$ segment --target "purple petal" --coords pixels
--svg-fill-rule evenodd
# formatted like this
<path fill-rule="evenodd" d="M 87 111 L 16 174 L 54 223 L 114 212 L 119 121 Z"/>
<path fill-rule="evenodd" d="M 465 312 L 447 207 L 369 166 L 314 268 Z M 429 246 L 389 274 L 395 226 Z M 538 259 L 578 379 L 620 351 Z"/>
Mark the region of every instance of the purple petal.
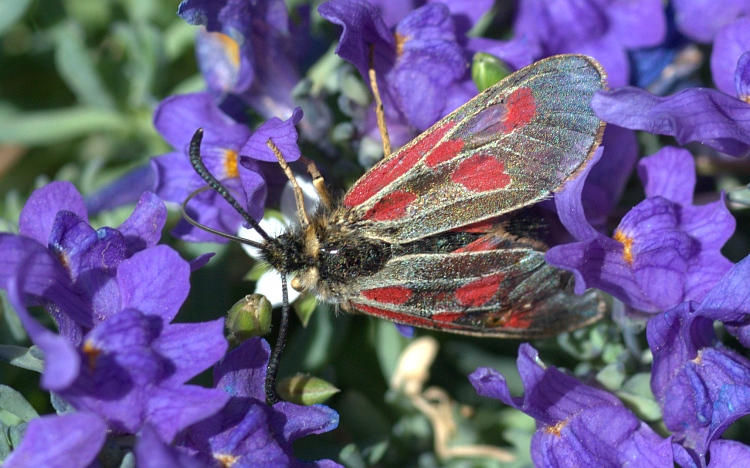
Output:
<path fill-rule="evenodd" d="M 267 142 L 270 138 L 278 148 L 285 160 L 289 162 L 296 161 L 300 156 L 300 151 L 297 145 L 297 139 L 298 135 L 295 126 L 303 117 L 302 111 L 299 107 L 294 110 L 293 115 L 288 119 L 282 120 L 276 117 L 269 119 L 258 128 L 246 142 L 239 152 L 241 154 L 256 160 L 263 161 L 276 162 L 277 158 L 272 151 L 267 145 Z"/>
<path fill-rule="evenodd" d="M 586 408 L 573 416 L 558 427 L 538 430 L 532 438 L 531 447 L 532 460 L 536 466 L 554 467 L 609 466 L 673 466 L 671 439 L 663 439 L 648 426 L 627 409 L 619 406 Z"/>
<path fill-rule="evenodd" d="M 688 37 L 699 42 L 710 43 L 721 27 L 750 10 L 744 0 L 673 0 L 675 19 L 678 29 Z"/>
<path fill-rule="evenodd" d="M 8 299 L 32 341 L 42 350 L 46 357 L 44 364 L 44 369 L 41 380 L 41 387 L 53 391 L 68 387 L 79 375 L 81 364 L 78 352 L 66 339 L 53 333 L 40 325 L 27 311 L 22 298 L 28 271 L 27 262 L 19 268 L 18 279 L 14 277 L 9 280 L 6 287 L 8 294 Z"/>
<path fill-rule="evenodd" d="M 130 257 L 136 252 L 156 245 L 159 241 L 161 237 L 161 232 L 167 219 L 167 210 L 163 201 L 151 192 L 144 192 L 140 198 L 130 217 L 117 228 L 125 238 L 127 249 L 127 256 Z"/>
<path fill-rule="evenodd" d="M 630 265 L 624 256 L 624 244 L 605 236 L 598 236 L 581 242 L 556 246 L 550 249 L 545 255 L 545 260 L 553 266 L 573 272 L 575 279 L 575 292 L 580 295 L 588 288 L 594 287 L 613 295 L 633 308 L 648 312 L 660 312 L 645 294 L 636 280 Z"/>
<path fill-rule="evenodd" d="M 152 423 L 163 440 L 171 442 L 176 434 L 187 427 L 220 411 L 230 399 L 230 395 L 218 389 L 210 389 L 194 386 L 181 386 L 177 388 L 155 388 L 151 393 L 151 397 L 146 405 L 144 419 Z"/>
<path fill-rule="evenodd" d="M 85 197 L 86 206 L 90 215 L 95 215 L 103 211 L 111 210 L 127 204 L 136 203 L 145 191 L 154 190 L 156 175 L 151 165 L 147 165 L 138 166 L 129 171 L 115 180 L 98 189 Z"/>
<path fill-rule="evenodd" d="M 554 198 L 558 215 L 560 220 L 571 235 L 578 240 L 584 240 L 592 238 L 598 235 L 596 231 L 589 223 L 585 215 L 582 202 L 582 192 L 588 176 L 602 156 L 604 148 L 599 147 L 584 168 L 573 179 L 566 182 L 562 190 L 555 193 Z"/>
<path fill-rule="evenodd" d="M 323 405 L 302 406 L 287 402 L 279 402 L 273 406 L 274 413 L 270 420 L 273 427 L 283 427 L 283 436 L 286 442 L 288 443 L 311 434 L 319 434 L 330 431 L 338 427 L 339 421 L 339 415 L 335 410 Z"/>
<path fill-rule="evenodd" d="M 0 250 L 3 254 L 0 258 L 0 287 L 11 291 L 11 280 L 20 285 L 22 293 L 44 299 L 57 305 L 62 313 L 66 315 L 79 325 L 90 329 L 94 325 L 91 306 L 73 285 L 69 273 L 52 253 L 45 246 L 30 238 L 8 234 L 0 234 Z M 19 304 L 26 304 L 22 299 L 23 295 L 19 292 Z M 60 316 L 56 313 L 55 318 L 60 322 Z"/>
<path fill-rule="evenodd" d="M 637 1 L 612 1 L 608 7 L 609 26 L 617 40 L 627 49 L 636 49 L 656 46 L 662 43 L 666 34 L 667 21 L 662 0 L 643 0 Z"/>
<path fill-rule="evenodd" d="M 117 271 L 117 280 L 122 298 L 122 308 L 134 308 L 146 314 L 160 316 L 165 323 L 170 322 L 177 313 L 187 296 L 190 286 L 189 280 L 190 268 L 187 262 L 181 258 L 177 252 L 167 246 L 160 245 L 155 247 L 139 252 L 121 263 Z"/>
<path fill-rule="evenodd" d="M 742 17 L 722 27 L 714 39 L 714 44 L 710 62 L 712 75 L 716 87 L 725 93 L 734 96 L 736 92 L 735 79 L 738 62 L 741 56 L 750 49 L 750 18 Z"/>
<path fill-rule="evenodd" d="M 735 75 L 735 86 L 737 97 L 745 102 L 750 102 L 750 50 L 741 55 L 737 63 L 737 67 Z"/>
<path fill-rule="evenodd" d="M 710 462 L 708 465 L 709 468 L 734 468 L 740 466 L 750 466 L 750 447 L 734 440 L 715 440 L 709 445 L 710 453 Z"/>
<path fill-rule="evenodd" d="M 20 214 L 19 223 L 19 234 L 33 238 L 43 245 L 48 245 L 49 237 L 58 211 L 65 210 L 74 213 L 84 220 L 88 219 L 86 207 L 82 196 L 70 182 L 64 181 L 55 181 L 42 188 L 35 190 L 29 198 Z"/>
<path fill-rule="evenodd" d="M 196 38 L 195 49 L 201 74 L 212 93 L 218 97 L 222 97 L 228 93 L 242 93 L 250 86 L 255 77 L 254 72 L 248 51 L 241 47 L 236 38 L 221 32 L 210 32 L 206 30 L 200 30 Z"/>
<path fill-rule="evenodd" d="M 750 255 L 735 265 L 731 269 L 706 296 L 700 308 L 700 314 L 709 318 L 726 322 L 745 322 L 750 311 L 750 281 L 746 281 L 750 276 Z"/>
<path fill-rule="evenodd" d="M 264 384 L 266 372 L 266 368 L 270 354 L 270 348 L 267 342 L 259 337 L 254 337 L 243 342 L 236 348 L 230 351 L 223 360 L 214 367 L 214 379 L 216 387 L 235 397 L 247 397 L 254 398 L 260 401 L 265 401 Z"/>
<path fill-rule="evenodd" d="M 227 350 L 228 345 L 223 333 L 224 327 L 224 318 L 209 322 L 182 324 L 172 324 L 167 326 L 153 345 L 154 349 L 163 357 L 169 360 L 175 367 L 173 373 L 166 379 L 162 381 L 164 385 L 178 385 L 184 383 L 213 365 L 221 359 Z"/>
<path fill-rule="evenodd" d="M 107 425 L 102 419 L 92 413 L 72 413 L 59 416 L 45 416 L 30 421 L 21 443 L 4 461 L 3 466 L 7 468 L 50 467 L 84 468 L 90 466 L 103 446 L 107 435 Z"/>
<path fill-rule="evenodd" d="M 245 125 L 237 123 L 221 111 L 210 94 L 206 93 L 196 93 L 192 94 L 170 96 L 161 102 L 154 113 L 154 125 L 167 142 L 177 150 L 186 154 L 191 138 L 198 128 L 204 128 L 203 147 L 218 145 L 237 148 L 241 146 L 250 135 L 250 131 Z"/>
<path fill-rule="evenodd" d="M 587 165 L 594 165 L 586 179 L 581 198 L 584 205 L 584 211 L 590 224 L 598 230 L 605 231 L 608 219 L 621 197 L 638 157 L 638 145 L 635 132 L 613 125 L 608 125 L 605 130 L 602 143 L 603 153 L 600 160 L 594 164 L 593 158 Z"/>
<path fill-rule="evenodd" d="M 136 465 L 141 468 L 160 468 L 164 467 L 185 468 L 208 468 L 209 466 L 181 451 L 164 443 L 160 438 L 158 433 L 147 423 L 141 431 L 136 442 L 134 450 Z"/>
<path fill-rule="evenodd" d="M 190 267 L 190 272 L 194 272 L 206 265 L 215 254 L 213 251 L 208 253 L 202 254 L 195 258 L 189 261 Z"/>
<path fill-rule="evenodd" d="M 640 160 L 638 166 L 638 174 L 644 186 L 646 197 L 660 196 L 682 205 L 691 205 L 696 181 L 695 168 L 695 162 L 690 152 L 685 149 L 667 146 L 650 156 Z"/>
<path fill-rule="evenodd" d="M 695 140 L 732 156 L 741 156 L 747 152 L 750 145 L 750 105 L 716 90 L 700 88 L 688 89 L 667 97 L 657 97 L 642 89 L 631 87 L 626 87 L 608 92 L 597 91 L 592 101 L 592 107 L 599 118 L 611 123 L 634 130 L 644 130 L 650 133 L 674 136 L 681 145 Z"/>
<path fill-rule="evenodd" d="M 414 327 L 411 327 L 411 326 L 394 323 L 394 325 L 399 333 L 403 336 L 407 338 L 412 338 L 414 335 L 415 331 Z"/>
<path fill-rule="evenodd" d="M 368 76 L 370 45 L 374 47 L 374 55 L 375 69 L 381 73 L 390 69 L 395 59 L 396 44 L 393 36 L 377 10 L 365 0 L 331 0 L 322 4 L 318 8 L 319 14 L 328 21 L 343 27 L 343 31 L 336 49 L 337 54 L 354 65 L 364 78 Z"/>

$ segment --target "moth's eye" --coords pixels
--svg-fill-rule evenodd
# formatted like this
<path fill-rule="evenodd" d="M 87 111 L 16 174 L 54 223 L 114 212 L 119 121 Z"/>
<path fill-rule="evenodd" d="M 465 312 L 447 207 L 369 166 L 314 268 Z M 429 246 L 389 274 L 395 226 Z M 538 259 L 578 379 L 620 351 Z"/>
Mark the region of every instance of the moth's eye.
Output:
<path fill-rule="evenodd" d="M 301 293 L 303 289 L 302 284 L 299 278 L 295 277 L 291 280 L 290 284 L 293 289 Z"/>

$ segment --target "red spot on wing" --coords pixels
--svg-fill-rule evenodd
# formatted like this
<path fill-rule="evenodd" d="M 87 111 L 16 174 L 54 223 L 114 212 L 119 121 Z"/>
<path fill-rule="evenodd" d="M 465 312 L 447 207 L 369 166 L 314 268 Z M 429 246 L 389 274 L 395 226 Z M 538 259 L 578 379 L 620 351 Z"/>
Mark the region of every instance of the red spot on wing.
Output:
<path fill-rule="evenodd" d="M 506 173 L 504 163 L 493 156 L 481 153 L 472 156 L 460 163 L 456 169 L 451 175 L 452 181 L 463 186 L 467 189 L 474 192 L 482 192 L 500 189 L 508 185 L 510 181 L 510 176 Z"/>
<path fill-rule="evenodd" d="M 480 233 L 486 233 L 497 227 L 498 222 L 498 218 L 491 218 L 486 220 L 475 223 L 457 228 L 451 229 L 451 232 L 457 232 Z"/>
<path fill-rule="evenodd" d="M 385 287 L 361 291 L 361 294 L 368 299 L 378 302 L 398 305 L 403 304 L 409 300 L 412 297 L 413 293 L 411 289 L 407 287 L 397 286 L 390 287 Z"/>
<path fill-rule="evenodd" d="M 470 252 L 483 251 L 494 250 L 499 244 L 497 236 L 489 236 L 489 235 L 480 238 L 464 246 L 453 251 L 455 253 Z"/>
<path fill-rule="evenodd" d="M 485 304 L 491 300 L 497 292 L 504 277 L 501 273 L 484 277 L 467 284 L 457 289 L 455 293 L 455 297 L 460 304 L 469 307 L 479 307 Z"/>
<path fill-rule="evenodd" d="M 403 216 L 409 204 L 413 202 L 417 197 L 412 193 L 404 191 L 395 191 L 389 193 L 375 203 L 375 205 L 366 212 L 362 219 L 370 219 L 376 221 L 385 221 L 397 219 Z"/>
<path fill-rule="evenodd" d="M 425 159 L 425 163 L 428 167 L 432 168 L 455 157 L 464 147 L 464 141 L 460 139 L 456 139 L 443 142 L 433 149 Z"/>
<path fill-rule="evenodd" d="M 452 120 L 424 135 L 422 139 L 411 147 L 399 152 L 375 167 L 362 177 L 342 201 L 347 208 L 357 206 L 365 202 L 388 185 L 406 173 L 430 150 L 436 145 L 455 124 Z"/>
<path fill-rule="evenodd" d="M 508 311 L 499 316 L 490 317 L 486 323 L 488 327 L 495 328 L 529 329 L 533 324 L 533 319 L 528 316 L 529 313 L 517 311 Z"/>
<path fill-rule="evenodd" d="M 447 323 L 451 323 L 458 319 L 466 316 L 466 313 L 462 312 L 440 312 L 432 315 L 432 319 L 436 321 Z"/>
<path fill-rule="evenodd" d="M 435 322 L 427 318 L 416 315 L 407 314 L 388 310 L 359 303 L 352 303 L 353 307 L 361 312 L 388 320 L 409 325 L 433 328 L 436 326 Z"/>
<path fill-rule="evenodd" d="M 509 133 L 517 128 L 527 125 L 533 118 L 536 113 L 536 105 L 531 88 L 519 88 L 507 97 L 506 102 L 507 109 L 503 121 L 503 129 L 505 133 Z"/>

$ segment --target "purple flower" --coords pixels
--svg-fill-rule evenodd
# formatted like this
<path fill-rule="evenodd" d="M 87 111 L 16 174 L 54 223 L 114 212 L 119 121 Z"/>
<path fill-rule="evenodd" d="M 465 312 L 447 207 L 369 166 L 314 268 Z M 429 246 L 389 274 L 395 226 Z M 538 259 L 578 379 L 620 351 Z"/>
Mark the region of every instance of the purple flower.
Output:
<path fill-rule="evenodd" d="M 83 334 L 128 303 L 129 273 L 142 267 L 145 259 L 154 258 L 156 269 L 139 272 L 141 278 L 163 288 L 163 294 L 176 293 L 170 300 L 172 305 L 162 304 L 174 315 L 187 292 L 174 291 L 171 284 L 182 276 L 187 281 L 190 269 L 158 271 L 159 253 L 151 250 L 159 240 L 167 213 L 163 203 L 154 194 L 147 192 L 143 194 L 133 213 L 118 229 L 106 228 L 95 230 L 88 224 L 83 198 L 71 184 L 66 182 L 54 182 L 33 193 L 21 214 L 19 222 L 19 235 L 0 234 L 0 246 L 6 254 L 0 261 L 0 287 L 5 288 L 22 273 L 26 276 L 23 292 L 33 304 L 44 304 L 57 323 L 59 331 L 72 343 L 80 344 Z"/>
<path fill-rule="evenodd" d="M 525 38 L 536 51 L 534 59 L 562 53 L 580 53 L 592 56 L 601 62 L 607 72 L 611 86 L 618 87 L 628 83 L 629 73 L 627 50 L 656 46 L 663 41 L 666 31 L 666 18 L 661 0 L 624 1 L 620 0 L 521 0 L 514 26 L 516 37 Z"/>
<path fill-rule="evenodd" d="M 750 105 L 740 100 L 716 90 L 704 88 L 687 89 L 667 97 L 656 96 L 642 89 L 633 87 L 624 87 L 608 92 L 597 91 L 592 101 L 592 107 L 598 117 L 607 122 L 633 130 L 644 130 L 650 133 L 673 136 L 681 144 L 696 141 L 733 156 L 741 156 L 747 153 L 750 148 Z"/>
<path fill-rule="evenodd" d="M 160 277 L 173 270 L 189 272 L 189 265 L 167 246 L 157 246 L 135 255 L 130 263 L 123 262 L 118 270 L 119 284 L 126 286 L 120 299 L 123 309 L 118 309 L 84 336 L 79 343 L 44 329 L 27 313 L 22 292 L 30 290 L 29 284 L 39 281 L 37 270 L 46 257 L 31 253 L 21 260 L 14 274 L 7 282 L 8 297 L 32 340 L 45 354 L 45 367 L 42 377 L 42 387 L 56 393 L 77 410 L 95 413 L 108 422 L 109 428 L 121 433 L 135 433 L 147 421 L 154 426 L 165 440 L 170 440 L 177 431 L 216 412 L 226 403 L 227 397 L 223 392 L 183 384 L 222 357 L 227 347 L 223 334 L 223 320 L 199 324 L 168 324 L 176 312 L 175 299 L 181 304 L 189 287 L 188 274 L 181 280 L 173 276 L 174 284 L 165 284 Z"/>
<path fill-rule="evenodd" d="M 644 184 L 647 198 L 624 216 L 612 239 L 596 232 L 586 220 L 578 194 L 591 165 L 562 192 L 555 197 L 561 221 L 579 242 L 552 247 L 546 256 L 547 261 L 556 267 L 572 271 L 576 279 L 576 291 L 581 292 L 588 287 L 596 287 L 615 296 L 631 307 L 648 312 L 657 312 L 665 310 L 687 300 L 701 300 L 732 265 L 719 251 L 734 230 L 735 222 L 722 200 L 703 206 L 692 206 L 692 195 L 695 184 L 694 161 L 686 150 L 668 147 L 639 162 L 639 175 Z"/>
<path fill-rule="evenodd" d="M 178 14 L 190 24 L 206 26 L 198 36 L 196 46 L 198 64 L 212 94 L 222 100 L 229 92 L 237 95 L 264 118 L 280 117 L 291 118 L 296 106 L 290 93 L 301 77 L 294 59 L 294 44 L 289 29 L 288 13 L 283 0 L 264 0 L 258 1 L 236 0 L 184 0 L 179 7 Z"/>
<path fill-rule="evenodd" d="M 198 458 L 208 461 L 218 459 L 234 466 L 303 466 L 302 462 L 293 457 L 292 441 L 308 435 L 327 432 L 336 428 L 339 420 L 338 413 L 323 405 L 301 406 L 286 402 L 280 402 L 270 407 L 265 403 L 265 396 L 263 388 L 270 351 L 268 343 L 257 337 L 246 341 L 229 353 L 214 369 L 214 377 L 217 388 L 225 392 L 231 399 L 221 412 L 192 426 L 179 437 L 178 445 L 197 454 Z M 321 460 L 312 466 L 329 467 L 340 466 L 329 460 Z"/>
<path fill-rule="evenodd" d="M 662 407 L 665 426 L 674 432 L 675 440 L 683 445 L 700 466 L 705 466 L 708 456 L 714 461 L 713 444 L 734 421 L 750 413 L 750 360 L 731 350 L 725 348 L 718 342 L 713 326 L 714 319 L 729 323 L 746 323 L 750 308 L 750 283 L 746 280 L 750 274 L 750 256 L 733 267 L 705 297 L 702 303 L 686 302 L 650 320 L 647 330 L 648 341 L 654 357 L 651 386 L 655 397 Z"/>
<path fill-rule="evenodd" d="M 157 129 L 177 151 L 152 159 L 152 165 L 157 175 L 156 193 L 165 200 L 181 203 L 194 191 L 206 185 L 191 166 L 188 154 L 189 143 L 197 128 L 204 128 L 204 136 L 201 147 L 201 154 L 207 169 L 231 191 L 240 202 L 244 201 L 249 214 L 257 220 L 262 218 L 266 194 L 266 186 L 256 161 L 267 161 L 276 162 L 276 158 L 265 143 L 270 137 L 282 151 L 285 159 L 292 161 L 298 159 L 297 134 L 294 126 L 303 116 L 298 108 L 286 122 L 273 117 L 253 133 L 245 125 L 237 123 L 222 112 L 207 93 L 171 96 L 163 101 L 155 112 L 154 123 Z M 241 224 L 241 216 L 215 192 L 211 191 L 195 196 L 188 206 L 188 214 L 200 223 L 222 232 L 235 233 Z M 225 242 L 227 241 L 193 226 L 181 219 L 171 234 L 189 241 L 204 241 Z"/>
<path fill-rule="evenodd" d="M 717 88 L 727 94 L 736 96 L 747 103 L 750 95 L 747 88 L 750 84 L 750 70 L 747 53 L 750 49 L 750 18 L 743 17 L 724 26 L 715 37 L 711 60 L 712 77 Z M 739 60 L 744 56 L 743 61 Z"/>
<path fill-rule="evenodd" d="M 21 443 L 3 462 L 3 466 L 7 468 L 17 468 L 51 466 L 57 467 L 82 468 L 91 466 L 103 445 L 105 441 L 107 427 L 105 422 L 96 415 L 88 413 L 73 413 L 60 416 L 44 416 L 30 421 Z"/>
<path fill-rule="evenodd" d="M 675 20 L 680 31 L 690 38 L 699 42 L 710 43 L 721 27 L 739 17 L 750 13 L 750 4 L 745 0 L 673 0 L 672 4 L 675 11 Z"/>
<path fill-rule="evenodd" d="M 546 367 L 539 359 L 537 352 L 528 344 L 522 344 L 519 349 L 518 368 L 525 391 L 524 397 L 512 397 L 503 376 L 492 368 L 479 368 L 468 377 L 480 395 L 498 399 L 536 419 L 538 428 L 531 441 L 531 456 L 536 466 L 553 467 L 606 466 L 673 466 L 671 440 L 663 439 L 625 407 L 620 400 L 610 393 L 588 386 L 552 367 Z"/>
<path fill-rule="evenodd" d="M 317 9 L 324 18 L 343 27 L 343 32 L 336 50 L 337 54 L 353 63 L 367 82 L 371 48 L 372 46 L 374 67 L 379 77 L 379 85 L 386 111 L 391 119 L 398 120 L 397 112 L 405 117 L 408 123 L 419 130 L 424 130 L 455 108 L 457 104 L 448 98 L 457 92 L 464 96 L 460 83 L 467 74 L 467 60 L 456 36 L 455 26 L 448 7 L 439 3 L 431 3 L 411 12 L 400 21 L 392 33 L 376 8 L 364 0 L 330 0 Z M 461 99 L 461 104 L 475 94 L 475 90 Z"/>

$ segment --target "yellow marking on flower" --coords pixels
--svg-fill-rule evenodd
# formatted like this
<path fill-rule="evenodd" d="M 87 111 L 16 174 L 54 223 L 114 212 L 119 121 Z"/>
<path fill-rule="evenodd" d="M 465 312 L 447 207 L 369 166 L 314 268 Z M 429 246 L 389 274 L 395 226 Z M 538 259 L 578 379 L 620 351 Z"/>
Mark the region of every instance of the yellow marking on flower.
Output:
<path fill-rule="evenodd" d="M 691 361 L 698 365 L 702 365 L 702 357 L 703 349 L 700 349 L 697 354 L 695 358 Z"/>
<path fill-rule="evenodd" d="M 56 256 L 65 269 L 70 273 L 70 262 L 66 252 L 62 250 L 56 252 Z"/>
<path fill-rule="evenodd" d="M 563 420 L 553 426 L 548 426 L 543 430 L 548 434 L 550 434 L 559 437 L 561 436 L 561 432 L 564 427 L 568 424 L 568 420 Z"/>
<path fill-rule="evenodd" d="M 214 459 L 220 463 L 223 468 L 228 468 L 234 465 L 238 461 L 239 457 L 234 455 L 226 454 L 214 454 Z"/>
<path fill-rule="evenodd" d="M 233 150 L 225 149 L 223 159 L 223 165 L 226 177 L 231 178 L 235 178 L 239 177 L 238 166 L 238 153 Z"/>
<path fill-rule="evenodd" d="M 742 95 L 744 96 L 740 96 L 740 99 L 748 104 L 750 104 L 750 95 Z"/>
<path fill-rule="evenodd" d="M 400 57 L 403 53 L 403 49 L 404 45 L 409 39 L 409 37 L 403 35 L 397 32 L 394 32 L 394 36 L 396 43 L 396 51 L 397 57 Z"/>
<path fill-rule="evenodd" d="M 238 43 L 233 39 L 229 36 L 219 32 L 210 33 L 213 39 L 214 39 L 221 45 L 225 52 L 225 54 L 229 59 L 234 67 L 240 67 L 240 48 Z"/>
<path fill-rule="evenodd" d="M 622 244 L 623 244 L 623 259 L 630 265 L 632 265 L 634 259 L 633 256 L 632 248 L 634 240 L 632 237 L 629 237 L 621 231 L 617 230 L 614 235 L 614 239 Z"/>
<path fill-rule="evenodd" d="M 98 356 L 103 352 L 90 340 L 86 340 L 83 345 L 83 352 L 88 358 L 88 363 L 89 367 L 92 371 L 95 369 L 96 363 Z"/>

